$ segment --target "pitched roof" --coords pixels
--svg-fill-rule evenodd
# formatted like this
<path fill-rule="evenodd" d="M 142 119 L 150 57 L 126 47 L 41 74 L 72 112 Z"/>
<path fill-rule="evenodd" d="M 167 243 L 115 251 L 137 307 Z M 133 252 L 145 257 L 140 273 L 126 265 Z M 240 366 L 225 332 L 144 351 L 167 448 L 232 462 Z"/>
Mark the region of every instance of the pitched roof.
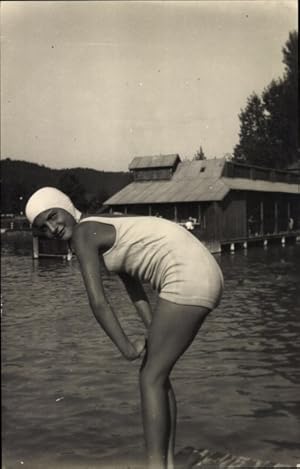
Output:
<path fill-rule="evenodd" d="M 106 205 L 156 203 L 222 200 L 229 190 L 220 178 L 224 164 L 224 159 L 217 160 L 186 161 L 179 163 L 175 172 L 171 180 L 163 181 L 145 181 L 133 182 L 114 195 L 105 202 Z"/>
<path fill-rule="evenodd" d="M 139 169 L 153 168 L 172 167 L 180 160 L 179 154 L 170 154 L 168 155 L 146 156 L 139 157 L 135 157 L 130 164 L 129 167 L 130 170 Z"/>
<path fill-rule="evenodd" d="M 142 204 L 192 202 L 220 201 L 227 195 L 230 190 L 239 190 L 271 192 L 300 193 L 299 185 L 280 182 L 274 182 L 262 180 L 255 180 L 243 178 L 234 178 L 222 177 L 223 170 L 225 163 L 225 158 L 217 159 L 193 161 L 184 161 L 179 163 L 175 172 L 171 180 L 157 180 L 132 182 L 117 193 L 104 202 L 105 205 L 119 205 Z"/>

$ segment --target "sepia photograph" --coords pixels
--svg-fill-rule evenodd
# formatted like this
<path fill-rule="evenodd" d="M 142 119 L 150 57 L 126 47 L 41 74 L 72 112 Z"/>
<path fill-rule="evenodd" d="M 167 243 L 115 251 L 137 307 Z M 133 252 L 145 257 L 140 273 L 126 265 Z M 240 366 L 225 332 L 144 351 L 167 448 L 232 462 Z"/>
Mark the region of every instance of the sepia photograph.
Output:
<path fill-rule="evenodd" d="M 300 468 L 300 183 L 298 21 L 298 0 L 2 0 L 0 4 L 1 28 L 1 328 L 2 469 L 167 469 Z"/>

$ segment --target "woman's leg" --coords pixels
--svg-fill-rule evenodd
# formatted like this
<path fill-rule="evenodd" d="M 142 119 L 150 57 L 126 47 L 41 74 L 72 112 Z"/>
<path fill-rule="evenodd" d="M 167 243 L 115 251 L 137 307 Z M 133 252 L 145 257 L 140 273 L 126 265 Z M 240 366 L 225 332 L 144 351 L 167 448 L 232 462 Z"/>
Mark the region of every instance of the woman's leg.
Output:
<path fill-rule="evenodd" d="M 176 431 L 177 409 L 176 399 L 175 394 L 169 378 L 168 381 L 168 395 L 170 414 L 170 431 L 168 444 L 167 463 L 167 469 L 174 469 L 174 459 L 175 445 Z"/>
<path fill-rule="evenodd" d="M 165 300 L 159 299 L 157 307 L 153 314 L 153 319 L 149 331 L 147 343 L 147 352 L 140 373 L 140 383 L 144 431 L 149 464 L 150 469 L 165 469 L 167 465 L 169 443 L 171 434 L 171 412 L 168 391 L 170 390 L 169 375 L 175 363 L 192 342 L 209 310 L 203 307 L 182 305 L 175 304 Z"/>
<path fill-rule="evenodd" d="M 170 415 L 170 428 L 168 445 L 167 454 L 167 469 L 174 469 L 174 460 L 175 444 L 176 430 L 177 410 L 177 406 L 175 394 L 170 380 L 168 377 L 167 381 L 169 413 Z M 141 369 L 142 369 L 147 360 L 147 348 L 146 351 Z"/>

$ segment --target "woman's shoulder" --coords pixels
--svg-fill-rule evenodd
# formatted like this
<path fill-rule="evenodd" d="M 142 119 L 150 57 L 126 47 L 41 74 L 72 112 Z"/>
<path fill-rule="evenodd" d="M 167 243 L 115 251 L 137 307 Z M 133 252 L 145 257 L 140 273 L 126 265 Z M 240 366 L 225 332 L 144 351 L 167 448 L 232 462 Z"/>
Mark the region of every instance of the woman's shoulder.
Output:
<path fill-rule="evenodd" d="M 99 212 L 95 213 L 86 213 L 82 214 L 81 220 L 83 220 L 87 218 L 92 218 L 101 220 L 103 217 L 103 219 L 110 218 L 123 218 L 128 217 L 128 215 L 121 212 L 114 212 L 110 213 L 106 212 Z"/>
<path fill-rule="evenodd" d="M 76 245 L 83 244 L 87 246 L 96 245 L 100 248 L 103 244 L 105 246 L 114 240 L 115 234 L 114 227 L 100 220 L 97 220 L 97 217 L 85 217 L 74 227 L 72 239 Z"/>
<path fill-rule="evenodd" d="M 83 234 L 87 234 L 92 233 L 92 234 L 96 233 L 100 233 L 104 230 L 110 229 L 112 228 L 109 223 L 108 219 L 100 217 L 96 215 L 86 215 L 81 218 L 81 219 L 76 225 L 74 232 L 76 233 Z"/>

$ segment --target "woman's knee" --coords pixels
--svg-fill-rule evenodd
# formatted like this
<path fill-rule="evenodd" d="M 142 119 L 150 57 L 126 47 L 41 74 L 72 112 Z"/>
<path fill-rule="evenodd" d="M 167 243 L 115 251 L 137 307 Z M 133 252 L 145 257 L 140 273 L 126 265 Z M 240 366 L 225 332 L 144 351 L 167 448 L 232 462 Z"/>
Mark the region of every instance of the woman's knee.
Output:
<path fill-rule="evenodd" d="M 140 370 L 139 379 L 140 379 L 140 383 L 142 387 L 153 387 L 162 386 L 168 388 L 169 371 L 158 367 L 157 364 L 152 365 L 151 363 L 144 363 Z"/>

